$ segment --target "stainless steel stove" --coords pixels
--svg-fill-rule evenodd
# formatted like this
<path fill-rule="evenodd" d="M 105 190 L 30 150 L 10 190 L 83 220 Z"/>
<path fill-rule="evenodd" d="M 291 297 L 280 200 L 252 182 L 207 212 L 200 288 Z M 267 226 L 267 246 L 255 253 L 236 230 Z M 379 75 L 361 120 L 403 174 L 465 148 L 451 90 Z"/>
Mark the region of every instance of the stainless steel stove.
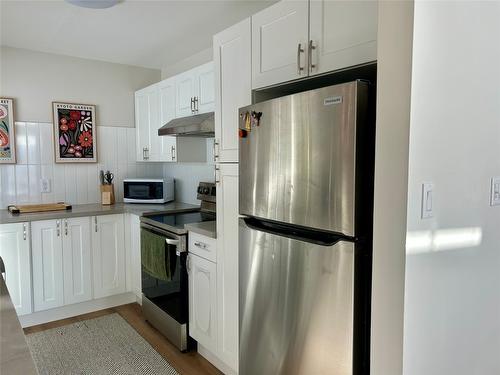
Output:
<path fill-rule="evenodd" d="M 196 209 L 173 212 L 146 214 L 141 217 L 141 254 L 142 272 L 143 312 L 147 320 L 168 338 L 175 345 L 182 351 L 188 350 L 191 342 L 188 336 L 188 276 L 186 263 L 187 255 L 187 233 L 186 224 L 215 220 L 216 204 L 215 205 L 216 188 L 214 183 L 200 182 L 197 191 L 197 196 L 201 201 L 201 206 Z"/>

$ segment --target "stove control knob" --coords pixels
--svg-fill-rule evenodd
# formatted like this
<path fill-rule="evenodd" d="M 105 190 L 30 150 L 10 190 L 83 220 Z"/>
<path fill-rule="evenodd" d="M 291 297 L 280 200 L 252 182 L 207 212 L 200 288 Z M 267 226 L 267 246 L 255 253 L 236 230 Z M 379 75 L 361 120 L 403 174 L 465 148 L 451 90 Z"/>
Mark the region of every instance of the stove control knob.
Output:
<path fill-rule="evenodd" d="M 198 193 L 201 194 L 202 194 L 203 190 L 201 186 L 199 186 L 197 190 Z"/>
<path fill-rule="evenodd" d="M 203 194 L 205 194 L 205 195 L 209 193 L 210 191 L 208 187 L 204 187 L 203 190 Z"/>

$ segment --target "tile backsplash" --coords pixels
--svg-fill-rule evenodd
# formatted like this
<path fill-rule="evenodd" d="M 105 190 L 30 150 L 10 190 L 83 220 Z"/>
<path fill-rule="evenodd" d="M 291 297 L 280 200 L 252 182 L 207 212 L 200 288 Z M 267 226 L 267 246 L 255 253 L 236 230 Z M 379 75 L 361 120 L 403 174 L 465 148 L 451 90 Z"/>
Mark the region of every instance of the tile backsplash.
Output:
<path fill-rule="evenodd" d="M 16 132 L 17 164 L 0 164 L 0 208 L 4 208 L 10 204 L 42 203 L 57 202 L 63 201 L 71 204 L 100 203 L 98 174 L 100 170 L 110 170 L 115 176 L 114 180 L 116 200 L 123 201 L 123 179 L 127 177 L 156 177 L 164 175 L 163 163 L 136 163 L 135 158 L 135 128 L 97 126 L 98 164 L 79 164 L 75 163 L 59 164 L 54 164 L 54 145 L 52 137 L 52 124 L 48 123 L 22 122 L 17 122 L 15 126 Z M 50 193 L 41 193 L 41 178 L 47 178 L 50 182 Z"/>

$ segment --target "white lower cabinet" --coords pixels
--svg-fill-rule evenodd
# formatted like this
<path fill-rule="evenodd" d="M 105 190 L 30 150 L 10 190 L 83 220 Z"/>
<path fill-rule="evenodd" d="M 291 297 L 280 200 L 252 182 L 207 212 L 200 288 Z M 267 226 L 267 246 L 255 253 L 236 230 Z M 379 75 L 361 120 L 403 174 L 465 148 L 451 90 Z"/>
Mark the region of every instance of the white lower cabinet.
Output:
<path fill-rule="evenodd" d="M 92 298 L 92 279 L 90 236 L 90 218 L 86 217 L 40 221 L 32 222 L 33 297 L 34 303 L 34 311 L 41 311 L 65 305 L 87 301 Z"/>
<path fill-rule="evenodd" d="M 0 256 L 4 262 L 6 283 L 13 304 L 18 315 L 30 314 L 32 310 L 31 275 L 30 266 L 30 238 L 29 223 L 16 223 L 12 224 L 4 224 L 0 225 Z"/>
<path fill-rule="evenodd" d="M 218 355 L 224 362 L 234 370 L 238 370 L 239 326 L 238 303 L 238 189 L 239 185 L 238 164 L 219 164 L 217 174 L 217 291 L 218 327 Z"/>
<path fill-rule="evenodd" d="M 216 305 L 217 301 L 216 296 L 216 264 L 193 254 L 189 254 L 188 262 L 189 282 L 189 335 L 210 351 L 217 354 L 217 321 L 216 316 L 217 312 Z"/>
<path fill-rule="evenodd" d="M 64 284 L 64 304 L 70 304 L 82 302 L 92 299 L 92 272 L 90 230 L 90 217 L 64 219 L 63 236 L 63 262 Z"/>
<path fill-rule="evenodd" d="M 93 217 L 92 234 L 93 266 L 94 294 L 94 298 L 100 298 L 122 293 L 126 292 L 125 265 L 124 223 L 123 215 L 105 215 Z"/>
<path fill-rule="evenodd" d="M 31 223 L 32 235 L 32 252 L 33 274 L 33 291 L 34 311 L 36 312 L 58 307 L 64 305 L 63 274 L 63 247 L 61 233 L 62 220 L 56 220 L 36 221 Z"/>

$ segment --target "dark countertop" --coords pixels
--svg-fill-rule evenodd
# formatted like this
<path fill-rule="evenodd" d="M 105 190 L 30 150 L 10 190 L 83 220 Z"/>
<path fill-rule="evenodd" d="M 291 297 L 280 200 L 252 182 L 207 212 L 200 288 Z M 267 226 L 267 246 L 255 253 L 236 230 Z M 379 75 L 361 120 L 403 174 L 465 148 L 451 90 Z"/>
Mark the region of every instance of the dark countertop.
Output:
<path fill-rule="evenodd" d="M 29 349 L 25 339 L 23 330 L 20 324 L 14 307 L 12 303 L 6 286 L 3 278 L 0 274 L 0 373 L 3 375 L 16 375 L 20 374 L 27 375 L 38 374 Z"/>
<path fill-rule="evenodd" d="M 200 207 L 195 205 L 178 202 L 172 202 L 164 204 L 135 204 L 117 203 L 113 205 L 101 205 L 100 203 L 79 205 L 73 205 L 71 210 L 61 211 L 55 211 L 34 213 L 22 214 L 11 214 L 8 210 L 4 209 L 0 210 L 0 224 L 14 223 L 56 219 L 61 219 L 75 217 L 96 216 L 100 215 L 129 213 L 134 214 L 139 216 L 145 213 L 162 212 L 178 212 L 191 210 Z"/>
<path fill-rule="evenodd" d="M 216 239 L 217 235 L 216 226 L 216 221 L 204 221 L 206 222 L 196 223 L 186 224 L 185 227 L 188 231 L 192 232 L 209 237 L 215 239 Z"/>

